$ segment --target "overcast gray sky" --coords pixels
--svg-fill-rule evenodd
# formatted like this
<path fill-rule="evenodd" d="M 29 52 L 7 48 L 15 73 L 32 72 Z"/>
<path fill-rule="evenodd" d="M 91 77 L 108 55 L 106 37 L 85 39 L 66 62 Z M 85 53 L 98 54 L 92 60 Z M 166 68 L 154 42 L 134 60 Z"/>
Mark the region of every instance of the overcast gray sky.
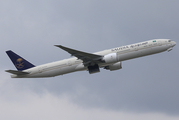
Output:
<path fill-rule="evenodd" d="M 101 69 L 100 73 L 89 75 L 87 71 L 73 73 L 53 78 L 33 79 L 11 79 L 9 74 L 3 71 L 7 69 L 15 69 L 5 52 L 7 50 L 12 50 L 36 65 L 44 64 L 49 62 L 56 61 L 70 57 L 68 53 L 58 48 L 53 46 L 57 44 L 92 53 L 102 50 L 152 39 L 161 38 L 171 39 L 175 41 L 179 44 L 179 13 L 179 0 L 85 0 L 31 0 L 27 1 L 21 0 L 0 0 L 0 54 L 1 58 L 0 77 L 0 119 L 12 120 L 37 120 L 41 119 L 46 120 L 53 119 L 72 120 L 76 119 L 81 120 L 97 120 L 101 119 L 106 120 L 112 119 L 149 120 L 153 119 L 164 120 L 179 120 L 179 65 L 178 46 L 177 44 L 171 52 L 166 52 L 123 62 L 123 69 L 111 72 Z"/>

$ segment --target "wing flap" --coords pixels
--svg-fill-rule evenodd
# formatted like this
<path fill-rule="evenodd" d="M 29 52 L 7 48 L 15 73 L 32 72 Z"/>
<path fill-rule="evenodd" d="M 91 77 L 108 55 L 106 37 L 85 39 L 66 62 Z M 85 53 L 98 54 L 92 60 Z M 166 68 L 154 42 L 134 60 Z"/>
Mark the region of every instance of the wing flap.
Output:
<path fill-rule="evenodd" d="M 25 75 L 30 73 L 26 72 L 25 72 L 13 70 L 7 70 L 5 71 L 16 75 Z"/>

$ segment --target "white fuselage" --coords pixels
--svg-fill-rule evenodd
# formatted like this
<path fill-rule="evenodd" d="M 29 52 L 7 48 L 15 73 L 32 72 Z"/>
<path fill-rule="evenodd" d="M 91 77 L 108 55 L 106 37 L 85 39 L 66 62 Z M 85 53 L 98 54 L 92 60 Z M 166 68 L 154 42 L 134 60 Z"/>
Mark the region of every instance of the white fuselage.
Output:
<path fill-rule="evenodd" d="M 119 62 L 131 59 L 149 55 L 162 52 L 167 50 L 170 51 L 176 44 L 175 42 L 168 39 L 153 39 L 155 40 L 151 40 L 138 43 L 129 45 L 123 46 L 116 48 L 106 50 L 94 53 L 95 54 L 104 56 L 109 54 L 112 53 L 116 53 L 117 55 L 117 62 Z M 69 73 L 77 71 L 88 70 L 88 68 L 87 67 L 83 65 L 83 61 L 76 58 L 76 57 L 72 57 L 74 58 L 71 58 L 59 61 L 37 66 L 23 71 L 25 72 L 29 72 L 30 74 L 18 76 L 19 75 L 13 75 L 10 77 L 17 78 L 35 78 L 48 77 L 52 77 Z M 98 64 L 100 68 L 108 65 L 110 64 L 109 63 L 108 63 L 102 63 Z M 110 63 L 111 64 L 115 64 L 114 63 Z"/>

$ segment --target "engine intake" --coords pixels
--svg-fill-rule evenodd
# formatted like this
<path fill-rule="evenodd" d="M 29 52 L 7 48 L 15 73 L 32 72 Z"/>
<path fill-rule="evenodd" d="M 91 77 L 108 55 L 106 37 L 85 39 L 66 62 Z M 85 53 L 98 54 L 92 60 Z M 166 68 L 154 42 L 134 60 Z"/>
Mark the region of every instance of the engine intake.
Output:
<path fill-rule="evenodd" d="M 103 61 L 105 61 L 105 63 L 113 63 L 117 62 L 117 57 L 116 53 L 112 53 L 108 54 L 103 57 Z"/>

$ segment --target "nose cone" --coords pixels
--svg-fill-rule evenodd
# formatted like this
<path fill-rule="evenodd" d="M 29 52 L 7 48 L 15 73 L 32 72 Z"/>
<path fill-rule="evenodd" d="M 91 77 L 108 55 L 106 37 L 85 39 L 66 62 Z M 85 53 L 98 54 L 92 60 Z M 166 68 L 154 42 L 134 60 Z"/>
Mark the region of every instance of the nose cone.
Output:
<path fill-rule="evenodd" d="M 176 44 L 175 40 L 174 42 L 173 40 L 173 46 L 177 45 Z"/>

